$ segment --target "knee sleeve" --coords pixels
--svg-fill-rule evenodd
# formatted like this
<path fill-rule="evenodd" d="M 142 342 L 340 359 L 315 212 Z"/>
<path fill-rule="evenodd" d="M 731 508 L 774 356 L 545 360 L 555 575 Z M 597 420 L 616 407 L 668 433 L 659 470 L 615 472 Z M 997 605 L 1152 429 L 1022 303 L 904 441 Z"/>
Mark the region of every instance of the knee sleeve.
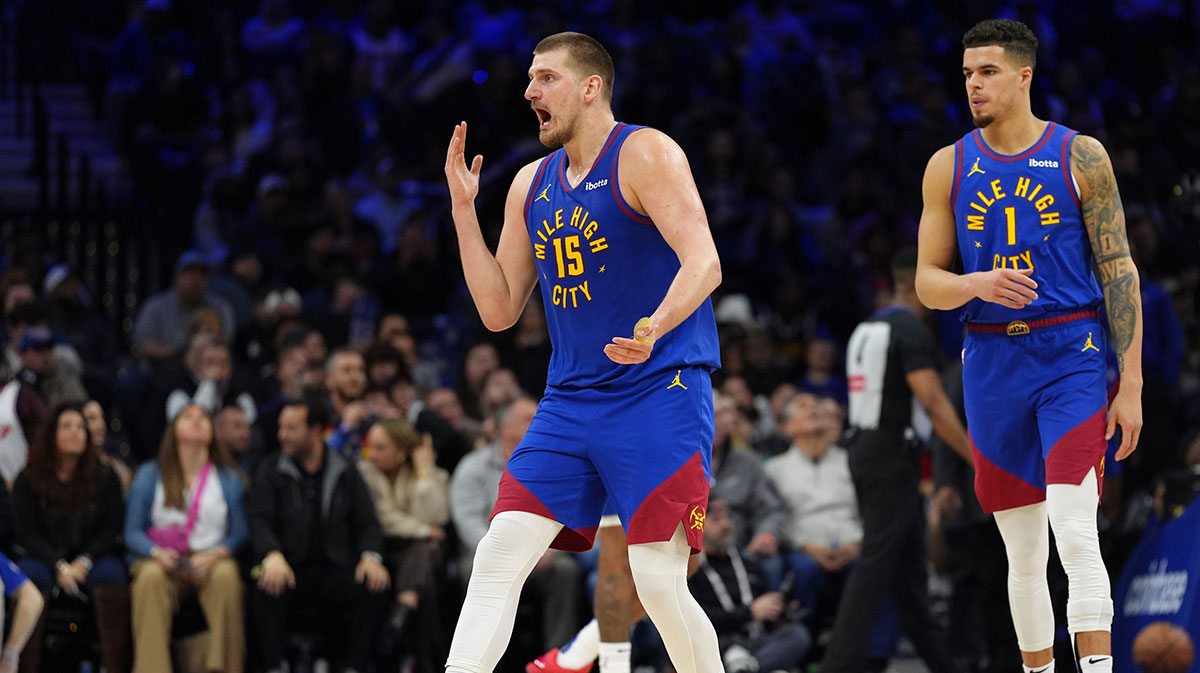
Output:
<path fill-rule="evenodd" d="M 466 596 L 454 634 L 446 666 L 448 671 L 481 672 L 494 670 L 510 639 L 521 589 L 532 569 L 563 525 L 548 518 L 525 512 L 507 511 L 499 514 L 492 520 L 488 532 L 478 545 Z"/>
<path fill-rule="evenodd" d="M 631 545 L 629 549 L 629 562 L 636 590 L 644 608 L 661 635 L 675 669 L 680 673 L 722 673 L 721 659 L 715 629 L 687 588 L 686 575 L 690 551 L 681 525 L 669 541 Z"/>
<path fill-rule="evenodd" d="M 1046 573 L 1049 553 L 1049 535 L 1045 502 L 997 512 L 994 518 L 1004 540 L 1008 562 L 1008 591 L 1011 612 L 1020 650 L 1027 652 L 1037 652 L 1053 646 L 1055 626 Z"/>
<path fill-rule="evenodd" d="M 1081 484 L 1050 484 L 1047 489 L 1047 508 L 1059 555 L 1068 578 L 1069 596 L 1067 608 L 1068 628 L 1071 634 L 1092 631 L 1110 631 L 1113 615 L 1113 607 L 1108 576 L 1100 553 L 1097 528 L 1097 479 L 1094 470 L 1089 472 Z"/>

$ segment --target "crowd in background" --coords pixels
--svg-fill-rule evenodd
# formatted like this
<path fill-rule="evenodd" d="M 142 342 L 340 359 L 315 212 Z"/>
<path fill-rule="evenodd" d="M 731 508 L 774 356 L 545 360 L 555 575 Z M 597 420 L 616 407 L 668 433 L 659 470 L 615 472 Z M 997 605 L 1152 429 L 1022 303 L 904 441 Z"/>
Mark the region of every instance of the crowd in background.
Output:
<path fill-rule="evenodd" d="M 782 591 L 816 631 L 831 600 L 821 578 L 853 563 L 853 493 L 845 491 L 836 445 L 846 398 L 842 351 L 853 327 L 888 299 L 891 253 L 915 242 L 924 163 L 933 152 L 971 129 L 960 78 L 960 34 L 978 19 L 999 15 L 1025 20 L 1040 38 L 1033 111 L 1101 139 L 1112 156 L 1143 291 L 1145 431 L 1121 478 L 1108 480 L 1103 516 L 1109 540 L 1135 540 L 1163 490 L 1182 489 L 1177 471 L 1200 462 L 1200 5 L 1180 0 L 982 3 L 749 1 L 651 4 L 620 0 L 553 2 L 332 0 L 61 2 L 27 3 L 48 76 L 87 82 L 133 178 L 132 227 L 168 255 L 170 285 L 144 300 L 131 326 L 109 325 L 76 271 L 46 256 L 22 254 L 5 261 L 0 281 L 8 349 L 0 421 L 0 473 L 12 490 L 4 546 L 42 589 L 88 580 L 97 587 L 131 582 L 135 656 L 161 662 L 171 633 L 139 627 L 139 605 L 169 615 L 194 587 L 215 643 L 207 651 L 209 668 L 234 671 L 246 653 L 245 628 L 270 645 L 248 660 L 267 671 L 285 655 L 284 594 L 311 602 L 362 599 L 347 650 L 405 652 L 425 670 L 437 670 L 474 543 L 481 538 L 500 471 L 543 389 L 551 345 L 536 294 L 516 327 L 496 335 L 483 329 L 463 283 L 441 171 L 453 123 L 469 121 L 471 152 L 485 156 L 479 211 L 487 240 L 497 241 L 506 189 L 516 168 L 544 154 L 523 91 L 532 46 L 544 35 L 572 28 L 606 44 L 616 63 L 613 105 L 619 119 L 664 129 L 686 149 L 721 257 L 724 281 L 715 295 L 723 368 L 717 374 L 717 455 L 759 481 L 765 460 L 773 481 L 747 493 L 722 493 L 739 547 L 762 563 L 763 586 Z M 117 484 L 129 497 L 123 521 L 104 523 L 107 545 L 70 570 L 30 545 L 31 505 L 62 497 L 67 506 L 118 497 Z M 589 558 L 550 553 L 536 569 L 530 614 L 542 627 L 534 649 L 559 646 L 587 616 Z M 204 455 L 223 501 L 199 516 L 201 572 L 174 570 L 178 558 L 153 558 L 145 530 L 188 518 L 180 494 Z M 66 460 L 99 485 L 74 492 L 69 471 L 54 476 L 64 414 L 86 426 L 86 461 Z M 800 470 L 845 518 L 835 532 L 805 521 L 812 498 L 778 476 Z M 963 329 L 953 311 L 933 318 L 949 365 L 958 359 Z M 298 535 L 279 508 L 294 501 L 304 516 L 345 516 L 314 526 L 315 539 Z M 951 467 L 930 476 L 932 512 L 951 514 L 937 486 L 970 484 Z M 959 640 L 960 656 L 983 668 L 984 646 Z M 389 630 L 401 647 L 354 646 L 354 633 L 386 642 Z M 351 574 L 323 585 L 323 563 Z M 1108 567 L 1117 572 L 1124 544 L 1113 542 Z M 813 464 L 784 458 L 793 446 Z M 374 662 L 342 661 L 357 671 Z"/>

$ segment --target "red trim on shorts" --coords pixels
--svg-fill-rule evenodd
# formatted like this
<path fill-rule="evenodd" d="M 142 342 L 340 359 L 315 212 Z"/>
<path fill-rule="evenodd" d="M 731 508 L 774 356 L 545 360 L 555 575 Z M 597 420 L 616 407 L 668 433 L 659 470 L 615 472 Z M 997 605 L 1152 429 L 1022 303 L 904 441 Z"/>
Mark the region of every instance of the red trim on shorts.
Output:
<path fill-rule="evenodd" d="M 1102 481 L 1101 463 L 1106 451 L 1107 443 L 1104 438 L 1107 427 L 1107 408 L 1101 408 L 1091 416 L 1059 438 L 1051 448 L 1046 459 L 1046 484 L 1081 484 L 1090 470 L 1096 469 L 1098 482 Z"/>
<path fill-rule="evenodd" d="M 975 490 L 982 509 L 987 514 L 1045 501 L 1045 491 L 996 465 L 981 453 L 968 433 L 973 455 L 976 474 L 975 481 Z"/>
<path fill-rule="evenodd" d="M 701 452 L 697 451 L 693 456 L 657 487 L 648 494 L 632 515 L 627 530 L 627 544 L 635 544 L 666 541 L 670 540 L 679 524 L 683 523 L 688 542 L 693 554 L 700 552 L 703 545 L 703 527 L 707 509 L 709 490 L 709 481 L 704 471 Z"/>
<path fill-rule="evenodd" d="M 1041 148 L 1049 139 L 1057 125 L 1055 122 L 1049 122 L 1046 129 L 1038 142 L 1032 147 L 1017 155 L 1010 156 L 997 154 L 988 146 L 982 137 L 981 131 L 977 128 L 972 134 L 977 144 L 981 150 L 990 157 L 996 160 L 1008 162 L 1020 160 L 1030 156 Z"/>
<path fill-rule="evenodd" d="M 1031 330 L 1053 326 L 1088 318 L 1097 318 L 1099 313 L 1095 310 L 1087 310 L 1057 316 L 1026 321 L 1021 321 Z M 993 333 L 1006 333 L 1010 323 L 967 323 L 967 329 L 972 332 Z"/>
<path fill-rule="evenodd" d="M 532 513 L 553 520 L 558 520 L 538 498 L 506 469 L 500 479 L 498 498 L 489 520 L 504 511 L 519 511 Z M 575 530 L 564 526 L 549 546 L 555 549 L 574 552 L 587 551 L 593 546 L 597 528 L 596 526 Z"/>

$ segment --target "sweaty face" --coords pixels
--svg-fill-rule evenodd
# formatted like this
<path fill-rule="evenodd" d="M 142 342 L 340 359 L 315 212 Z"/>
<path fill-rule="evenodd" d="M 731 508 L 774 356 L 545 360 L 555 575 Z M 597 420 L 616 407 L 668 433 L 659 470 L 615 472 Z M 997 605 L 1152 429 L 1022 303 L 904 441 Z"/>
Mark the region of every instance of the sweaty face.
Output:
<path fill-rule="evenodd" d="M 1013 107 L 1032 74 L 1032 69 L 1016 64 L 1001 46 L 994 45 L 965 49 L 963 57 L 963 71 L 969 106 L 975 125 L 980 128 L 985 128 L 996 120 L 1005 116 Z"/>
<path fill-rule="evenodd" d="M 529 71 L 530 81 L 524 94 L 538 118 L 539 140 L 548 148 L 555 149 L 570 141 L 576 133 L 582 102 L 583 85 L 568 65 L 569 58 L 566 50 L 559 49 L 536 54 Z"/>

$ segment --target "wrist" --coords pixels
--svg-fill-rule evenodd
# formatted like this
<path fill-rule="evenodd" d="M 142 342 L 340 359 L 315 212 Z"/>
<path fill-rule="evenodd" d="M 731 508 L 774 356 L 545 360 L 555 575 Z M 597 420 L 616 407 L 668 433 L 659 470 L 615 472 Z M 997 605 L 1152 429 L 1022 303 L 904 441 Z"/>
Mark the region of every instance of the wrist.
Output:
<path fill-rule="evenodd" d="M 0 658 L 11 660 L 15 662 L 20 660 L 19 654 L 15 651 L 8 648 L 4 648 L 0 653 Z"/>
<path fill-rule="evenodd" d="M 360 561 L 369 559 L 374 561 L 377 563 L 382 563 L 382 556 L 377 552 L 368 550 L 362 552 L 360 556 Z"/>
<path fill-rule="evenodd" d="M 84 569 L 86 571 L 90 572 L 94 565 L 91 557 L 86 554 L 81 554 L 75 559 L 75 563 L 79 563 Z"/>

